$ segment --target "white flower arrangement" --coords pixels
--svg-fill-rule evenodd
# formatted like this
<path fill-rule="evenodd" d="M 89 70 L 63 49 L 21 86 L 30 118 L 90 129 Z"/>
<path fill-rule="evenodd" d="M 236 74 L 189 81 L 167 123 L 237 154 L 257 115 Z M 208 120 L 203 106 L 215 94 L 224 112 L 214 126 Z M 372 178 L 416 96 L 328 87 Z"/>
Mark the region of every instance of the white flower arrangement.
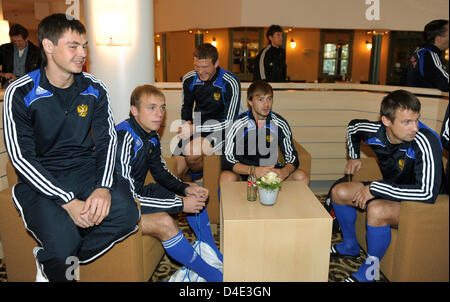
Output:
<path fill-rule="evenodd" d="M 281 180 L 276 173 L 272 172 L 268 172 L 263 176 L 257 179 L 257 185 L 262 188 L 268 190 L 272 191 L 278 188 L 281 188 L 282 184 Z"/>

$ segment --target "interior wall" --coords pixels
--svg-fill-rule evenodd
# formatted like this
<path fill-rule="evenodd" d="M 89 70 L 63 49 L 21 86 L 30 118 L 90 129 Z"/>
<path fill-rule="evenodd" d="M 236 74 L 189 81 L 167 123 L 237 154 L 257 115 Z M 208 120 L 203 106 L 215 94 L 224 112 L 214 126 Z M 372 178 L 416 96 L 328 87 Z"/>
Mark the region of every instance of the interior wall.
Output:
<path fill-rule="evenodd" d="M 300 81 L 313 82 L 318 79 L 319 65 L 320 41 L 320 29 L 297 29 L 295 28 L 287 34 L 286 56 L 287 74 L 291 81 Z M 289 45 L 292 38 L 296 43 L 296 48 L 292 49 Z"/>
<path fill-rule="evenodd" d="M 293 28 L 287 35 L 286 55 L 287 73 L 291 81 L 300 81 L 313 82 L 318 79 L 319 69 L 320 39 L 320 29 L 307 29 Z M 179 82 L 181 77 L 186 73 L 193 69 L 192 62 L 192 55 L 195 46 L 194 35 L 187 32 L 189 31 L 167 32 L 167 82 Z M 370 59 L 371 51 L 366 49 L 366 41 L 371 41 L 371 37 L 367 34 L 367 30 L 355 30 L 353 45 L 352 72 L 352 82 L 357 83 L 369 80 Z M 220 66 L 226 69 L 228 68 L 229 54 L 229 29 L 213 29 L 204 34 L 204 43 L 210 43 L 215 36 L 219 55 Z M 388 58 L 389 42 L 389 34 L 383 36 L 382 43 L 380 70 L 380 84 L 384 85 L 386 82 L 386 75 Z M 295 49 L 291 49 L 290 44 L 292 38 L 297 44 Z"/>
<path fill-rule="evenodd" d="M 434 19 L 448 19 L 449 4 L 448 0 L 373 0 L 369 1 L 359 0 L 346 1 L 326 0 L 276 0 L 239 0 L 219 1 L 197 0 L 188 1 L 182 0 L 154 0 L 155 6 L 155 30 L 160 32 L 186 30 L 190 28 L 214 28 L 237 27 L 263 27 L 273 24 L 279 24 L 285 26 L 301 28 L 374 29 L 417 31 L 423 30 L 425 24 Z M 365 13 L 375 5 L 379 10 L 379 15 L 374 15 L 375 19 L 367 18 Z M 159 16 L 170 16 L 170 18 L 164 18 Z"/>
<path fill-rule="evenodd" d="M 192 55 L 194 50 L 195 44 L 195 38 L 193 34 L 190 34 L 186 31 L 181 31 L 177 32 L 171 32 L 167 33 L 166 37 L 166 43 L 167 47 L 166 51 L 167 61 L 167 82 L 180 82 L 184 74 L 193 69 L 193 60 Z"/>

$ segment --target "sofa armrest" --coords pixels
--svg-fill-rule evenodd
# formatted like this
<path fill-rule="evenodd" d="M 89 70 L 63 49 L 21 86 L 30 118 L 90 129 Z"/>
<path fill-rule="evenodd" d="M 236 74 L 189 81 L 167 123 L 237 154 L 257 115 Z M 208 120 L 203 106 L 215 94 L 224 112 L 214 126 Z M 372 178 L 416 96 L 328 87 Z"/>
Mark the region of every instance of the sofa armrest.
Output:
<path fill-rule="evenodd" d="M 208 215 L 210 220 L 210 224 L 218 224 L 220 220 L 220 210 L 218 192 L 219 185 L 218 182 L 219 176 L 221 172 L 221 155 L 212 155 L 210 156 L 205 156 L 203 159 L 203 186 L 209 190 L 209 200 L 207 206 Z"/>
<path fill-rule="evenodd" d="M 310 179 L 311 171 L 311 162 L 312 158 L 309 152 L 294 139 L 293 141 L 299 158 L 299 166 L 307 175 Z"/>
<path fill-rule="evenodd" d="M 353 179 L 353 181 L 360 181 L 358 182 L 367 181 L 376 181 L 382 179 L 382 175 L 377 161 L 376 158 L 370 157 L 368 158 L 361 158 L 362 165 L 360 170 L 354 174 Z"/>
<path fill-rule="evenodd" d="M 449 278 L 449 195 L 439 195 L 435 203 L 431 204 L 416 202 L 405 201 L 401 203 L 400 216 L 399 220 L 397 246 L 395 253 L 395 259 L 393 279 L 397 281 L 443 281 L 448 282 Z"/>

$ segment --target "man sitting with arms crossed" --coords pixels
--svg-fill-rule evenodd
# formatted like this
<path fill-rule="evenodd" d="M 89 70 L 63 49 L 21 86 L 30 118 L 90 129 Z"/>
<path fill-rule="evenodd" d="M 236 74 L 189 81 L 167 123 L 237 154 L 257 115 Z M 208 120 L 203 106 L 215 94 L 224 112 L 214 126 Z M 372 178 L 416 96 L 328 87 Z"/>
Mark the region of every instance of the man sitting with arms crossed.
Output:
<path fill-rule="evenodd" d="M 154 236 L 161 241 L 167 253 L 173 258 L 196 272 L 208 281 L 223 281 L 222 273 L 217 269 L 207 264 L 197 253 L 178 228 L 176 222 L 170 215 L 183 211 L 192 215 L 187 215 L 187 220 L 198 238 L 207 243 L 213 248 L 221 262 L 223 258 L 216 246 L 210 228 L 209 218 L 204 204 L 208 197 L 208 190 L 195 184 L 184 184 L 166 168 L 166 164 L 161 154 L 161 144 L 158 132 L 165 114 L 165 98 L 162 92 L 153 86 L 149 85 L 143 85 L 135 88 L 131 96 L 130 118 L 116 126 L 119 138 L 116 167 L 116 171 L 130 181 L 130 188 L 135 198 L 139 199 L 141 205 L 143 234 Z M 148 170 L 157 182 L 144 186 L 144 183 Z"/>
<path fill-rule="evenodd" d="M 383 177 L 381 181 L 369 182 L 350 182 L 337 184 L 331 191 L 331 199 L 335 213 L 343 234 L 343 242 L 331 247 L 331 256 L 357 257 L 360 253 L 355 231 L 356 207 L 367 211 L 367 231 L 366 235 L 368 254 L 375 262 L 367 261 L 360 266 L 359 270 L 346 279 L 347 282 L 361 282 L 374 281 L 373 266 L 380 262 L 390 244 L 391 236 L 390 226 L 397 226 L 399 222 L 400 206 L 400 201 L 413 201 L 429 203 L 434 203 L 439 193 L 442 179 L 442 148 L 438 135 L 432 130 L 419 121 L 421 105 L 417 97 L 408 91 L 398 90 L 386 96 L 382 101 L 380 111 L 381 121 L 373 122 L 366 120 L 352 120 L 348 127 L 348 150 L 350 158 L 345 169 L 345 174 L 353 174 L 360 170 L 362 164 L 360 158 L 360 142 L 365 141 L 376 153 Z"/>
<path fill-rule="evenodd" d="M 291 130 L 287 121 L 278 114 L 272 111 L 273 99 L 273 91 L 271 85 L 264 81 L 258 80 L 250 85 L 247 92 L 247 99 L 250 110 L 241 114 L 235 121 L 227 134 L 225 144 L 225 150 L 222 156 L 222 171 L 219 178 L 219 183 L 226 181 L 235 181 L 246 180 L 253 171 L 258 178 L 271 171 L 275 172 L 281 180 L 296 180 L 303 181 L 309 186 L 309 179 L 306 173 L 299 168 L 299 164 L 298 155 L 293 142 Z M 286 161 L 284 168 L 277 163 L 278 155 L 278 147 L 279 145 Z"/>

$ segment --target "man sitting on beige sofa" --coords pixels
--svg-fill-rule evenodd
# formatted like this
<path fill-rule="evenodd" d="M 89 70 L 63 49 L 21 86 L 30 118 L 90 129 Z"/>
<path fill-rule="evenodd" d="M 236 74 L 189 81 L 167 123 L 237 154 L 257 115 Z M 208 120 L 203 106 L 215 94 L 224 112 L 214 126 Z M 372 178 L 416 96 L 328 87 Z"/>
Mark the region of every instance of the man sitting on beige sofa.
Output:
<path fill-rule="evenodd" d="M 381 121 L 373 122 L 366 120 L 352 120 L 348 127 L 348 150 L 350 158 L 345 169 L 345 174 L 353 174 L 361 169 L 360 150 L 360 142 L 365 141 L 373 150 L 377 156 L 383 180 L 372 182 L 360 182 L 340 183 L 331 190 L 331 198 L 334 210 L 343 234 L 343 243 L 331 246 L 331 256 L 352 257 L 359 256 L 359 246 L 355 235 L 356 207 L 367 211 L 367 228 L 366 237 L 368 249 L 368 259 L 360 267 L 358 271 L 345 280 L 349 282 L 374 281 L 381 260 L 390 244 L 391 236 L 390 227 L 399 225 L 400 201 L 415 201 L 427 203 L 434 203 L 441 187 L 442 175 L 442 147 L 438 135 L 432 130 L 419 121 L 421 105 L 418 99 L 412 93 L 402 90 L 398 90 L 389 94 L 383 99 L 380 111 Z"/>
<path fill-rule="evenodd" d="M 221 262 L 223 258 L 216 246 L 211 232 L 209 218 L 205 207 L 205 203 L 209 193 L 207 189 L 196 184 L 188 184 L 175 177 L 166 167 L 166 163 L 162 156 L 160 138 L 157 132 L 162 124 L 166 109 L 164 93 L 152 85 L 143 85 L 135 88 L 131 94 L 130 103 L 130 118 L 122 122 L 116 126 L 118 137 L 118 150 L 116 160 L 116 173 L 128 180 L 130 188 L 135 198 L 139 199 L 142 213 L 141 221 L 143 234 L 150 235 L 159 239 L 167 253 L 174 259 L 191 269 L 208 281 L 222 281 L 223 277 L 221 271 L 210 265 L 202 259 L 201 255 L 197 253 L 178 227 L 176 221 L 170 216 L 182 212 L 187 213 L 187 219 L 198 239 L 208 244 L 216 253 Z M 151 173 L 156 182 L 144 186 L 147 172 Z"/>

